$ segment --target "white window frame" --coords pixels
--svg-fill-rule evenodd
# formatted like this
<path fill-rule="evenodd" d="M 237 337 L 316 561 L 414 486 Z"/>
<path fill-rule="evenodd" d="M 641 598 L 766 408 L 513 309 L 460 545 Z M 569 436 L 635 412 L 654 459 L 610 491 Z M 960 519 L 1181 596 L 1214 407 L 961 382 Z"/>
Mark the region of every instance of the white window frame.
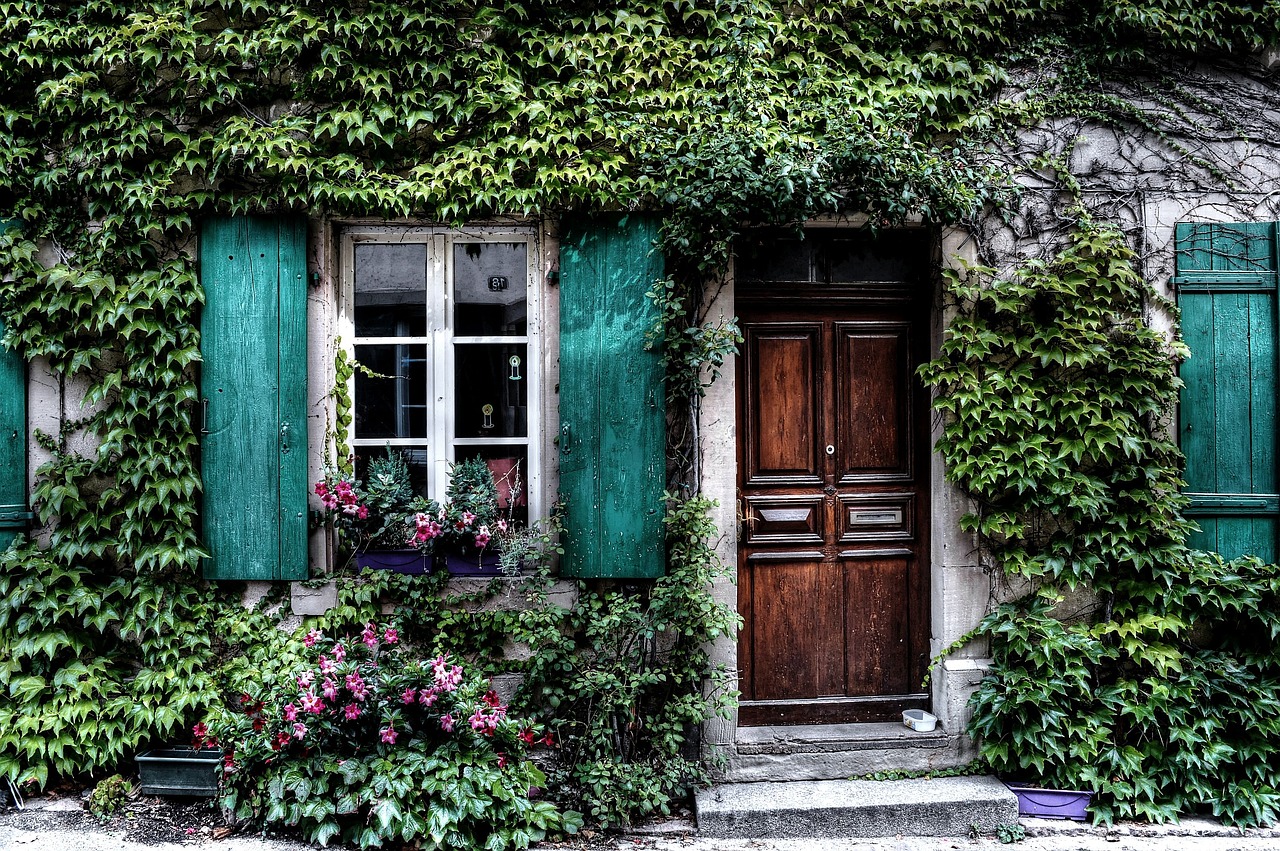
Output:
<path fill-rule="evenodd" d="M 539 235 L 536 227 L 494 227 L 456 228 L 425 226 L 386 226 L 353 225 L 340 228 L 341 292 L 337 328 L 342 348 L 354 359 L 356 345 L 400 344 L 426 344 L 431 365 L 427 379 L 427 397 L 432 405 L 428 418 L 428 493 L 441 502 L 448 487 L 450 465 L 456 460 L 458 447 L 523 447 L 526 455 L 525 488 L 530 523 L 544 516 L 543 419 L 543 387 L 544 361 L 540 280 L 537 274 Z M 467 243 L 507 243 L 526 242 L 527 270 L 526 334 L 522 336 L 455 336 L 452 305 L 453 245 Z M 427 337 L 355 337 L 354 247 L 358 244 L 425 244 L 427 248 Z M 485 343 L 525 344 L 527 353 L 522 378 L 527 382 L 526 437 L 454 437 L 455 345 Z M 356 438 L 354 421 L 345 439 L 345 451 L 350 454 L 358 448 L 390 446 L 422 446 L 421 439 Z M 355 375 L 348 379 L 348 398 L 355 399 Z"/>

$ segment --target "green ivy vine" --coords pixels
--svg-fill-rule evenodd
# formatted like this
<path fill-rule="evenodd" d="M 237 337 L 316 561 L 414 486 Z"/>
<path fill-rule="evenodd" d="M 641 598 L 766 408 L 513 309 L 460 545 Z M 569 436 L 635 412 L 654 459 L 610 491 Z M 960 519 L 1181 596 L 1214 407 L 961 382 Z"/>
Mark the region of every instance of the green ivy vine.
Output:
<path fill-rule="evenodd" d="M 1118 231 L 1085 217 L 1070 242 L 1049 262 L 1033 262 L 1002 276 L 982 267 L 949 276 L 949 293 L 959 310 L 937 359 L 921 371 L 938 392 L 935 406 L 947 421 L 939 447 L 951 478 L 973 498 L 978 509 L 961 520 L 964 529 L 977 533 L 994 571 L 1011 579 L 1006 595 L 970 637 L 988 639 L 994 663 L 974 697 L 970 732 L 979 738 L 982 756 L 999 772 L 1057 787 L 1095 790 L 1092 812 L 1099 821 L 1138 817 L 1165 822 L 1206 808 L 1231 824 L 1270 824 L 1280 817 L 1280 722 L 1270 709 L 1280 707 L 1280 572 L 1251 558 L 1227 563 L 1215 555 L 1187 550 L 1180 454 L 1165 435 L 1179 386 L 1175 367 L 1188 351 L 1144 324 L 1144 307 L 1158 298 L 1136 271 L 1134 252 Z"/>
<path fill-rule="evenodd" d="M 816 215 L 866 213 L 872 223 L 965 221 L 1008 197 L 1005 175 L 985 155 L 1013 124 L 1097 106 L 1098 98 L 993 102 L 1010 73 L 1071 45 L 1083 69 L 1100 74 L 1182 55 L 1256 51 L 1280 38 L 1274 3 L 1192 4 L 1182 0 L 987 0 L 983 2 L 694 0 L 456 3 L 218 0 L 70 0 L 0 4 L 0 217 L 23 223 L 0 234 L 0 306 L 6 345 L 84 395 L 85 407 L 49 439 L 32 498 L 47 537 L 0 554 L 0 775 L 42 786 L 56 775 L 102 774 L 146 743 L 174 736 L 216 695 L 218 662 L 252 652 L 278 625 L 265 609 L 243 610 L 235 586 L 209 588 L 197 578 L 199 486 L 194 419 L 202 290 L 194 267 L 193 227 L 203 215 L 305 211 L 315 216 L 404 217 L 451 224 L 499 216 L 553 217 L 566 210 L 643 209 L 659 213 L 671 277 L 653 288 L 665 321 L 650 341 L 663 346 L 676 410 L 693 411 L 703 383 L 738 341 L 733 324 L 704 324 L 701 299 L 706 282 L 725 272 L 735 237 L 754 223 L 791 224 Z M 1073 278 L 1054 265 L 1019 281 L 1046 304 L 1082 307 L 1088 344 L 1056 362 L 1048 338 L 1008 355 L 1049 361 L 1000 375 L 990 403 L 966 398 L 968 375 L 1006 339 L 980 323 L 958 326 L 933 380 L 946 389 L 944 411 L 971 427 L 993 416 L 1003 438 L 981 445 L 950 431 L 943 452 L 987 507 L 971 521 L 1011 571 L 1049 588 L 1089 582 L 1104 595 L 1117 631 L 1095 636 L 1061 627 L 1090 654 L 1112 661 L 1111 700 L 1157 684 L 1130 674 L 1192 671 L 1209 658 L 1174 641 L 1197 620 L 1178 605 L 1267 623 L 1276 589 L 1260 567 L 1219 565 L 1179 555 L 1175 455 L 1149 425 L 1167 399 L 1169 357 L 1133 317 L 1133 281 L 1116 239 L 1098 231 L 1061 260 L 1095 282 L 1119 281 L 1102 302 L 1048 285 Z M 686 753 L 685 730 L 722 701 L 699 702 L 703 643 L 734 628 L 704 590 L 713 566 L 688 430 L 673 430 L 673 485 L 695 498 L 672 500 L 669 578 L 649 589 L 584 587 L 567 613 L 536 605 L 525 615 L 468 613 L 439 603 L 440 588 L 342 579 L 340 607 L 320 621 L 337 625 L 367 619 L 389 592 L 415 604 L 422 635 L 448 635 L 497 660 L 508 636 L 534 633 L 558 650 L 537 656 L 526 671 L 574 744 L 564 771 L 602 821 L 619 822 L 656 809 L 703 775 Z M 1143 783 L 1104 791 L 1119 813 L 1166 805 L 1180 777 L 1210 778 L 1210 770 L 1162 761 L 1159 783 L 1128 769 L 1154 723 L 1145 718 L 1061 762 L 1030 760 L 1031 767 L 1083 782 L 1086 756 L 1114 769 L 1096 782 Z M 1229 816 L 1246 822 L 1274 812 L 1263 762 L 1274 757 L 1274 730 L 1211 752 L 1212 768 L 1239 757 Z M 1071 400 L 1039 385 L 1046 370 L 1074 379 L 1122 341 L 1131 387 L 1090 377 Z M 1257 677 L 1252 696 L 1276 695 L 1273 660 L 1213 644 Z M 997 748 L 1008 719 L 990 690 L 979 707 L 980 731 Z M 647 765 L 645 792 L 627 797 L 618 781 L 624 766 Z M 1071 425 L 1072 445 L 1055 444 L 1028 410 Z M 1000 665 L 1021 665 L 1037 651 L 1013 640 L 998 646 Z M 971 287 L 956 292 L 995 318 L 1008 308 Z M 1170 611 L 1149 623 L 1136 606 L 1157 590 Z M 1126 400 L 1103 419 L 1088 405 L 1095 391 Z M 1224 591 L 1227 575 L 1242 577 L 1250 596 Z M 1010 469 L 1013 479 L 990 480 L 984 462 Z M 1129 317 L 1123 327 L 1104 324 L 1112 310 Z M 1062 675 L 1061 659 L 1045 661 L 1047 677 Z M 654 635 L 675 634 L 675 655 Z M 340 394 L 338 429 L 350 413 Z"/>

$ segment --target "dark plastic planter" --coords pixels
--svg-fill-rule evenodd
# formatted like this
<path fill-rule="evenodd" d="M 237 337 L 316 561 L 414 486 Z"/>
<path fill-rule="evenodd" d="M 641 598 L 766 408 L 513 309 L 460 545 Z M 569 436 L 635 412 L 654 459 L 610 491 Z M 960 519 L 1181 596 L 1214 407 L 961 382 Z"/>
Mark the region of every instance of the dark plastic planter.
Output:
<path fill-rule="evenodd" d="M 1005 783 L 1017 797 L 1020 816 L 1082 821 L 1086 819 L 1088 805 L 1092 796 L 1092 792 L 1075 790 L 1058 790 L 1039 788 L 1009 782 Z"/>
<path fill-rule="evenodd" d="M 218 790 L 218 779 L 216 770 L 222 758 L 222 751 L 217 749 L 166 748 L 153 750 L 136 756 L 143 794 L 210 797 L 215 796 Z"/>
<path fill-rule="evenodd" d="M 399 550 L 372 550 L 356 554 L 356 564 L 361 570 L 366 569 L 389 571 L 404 574 L 421 575 L 428 571 L 429 562 L 422 552 L 416 549 L 403 549 Z"/>
<path fill-rule="evenodd" d="M 501 576 L 500 556 L 497 552 L 487 549 L 483 551 L 468 549 L 462 552 L 445 554 L 444 559 L 447 571 L 450 575 L 465 576 Z"/>

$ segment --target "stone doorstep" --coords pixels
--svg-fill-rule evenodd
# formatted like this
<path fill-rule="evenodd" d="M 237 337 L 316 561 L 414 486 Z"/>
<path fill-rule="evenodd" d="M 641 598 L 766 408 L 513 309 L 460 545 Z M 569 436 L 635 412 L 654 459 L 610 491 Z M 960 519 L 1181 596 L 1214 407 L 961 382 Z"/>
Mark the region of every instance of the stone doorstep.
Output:
<path fill-rule="evenodd" d="M 845 724 L 743 727 L 737 728 L 736 743 L 737 753 L 742 755 L 816 753 L 836 753 L 845 751 L 919 748 L 938 749 L 947 747 L 949 736 L 940 728 L 930 732 L 916 732 L 897 722 Z"/>
<path fill-rule="evenodd" d="M 967 836 L 972 827 L 988 833 L 998 825 L 1018 822 L 1017 798 L 995 777 L 961 777 L 891 781 L 830 780 L 725 784 L 698 793 L 695 798 L 699 833 L 712 838 L 866 838 L 902 836 Z"/>
<path fill-rule="evenodd" d="M 923 772 L 962 765 L 973 759 L 966 741 L 941 728 L 927 733 L 913 731 L 897 722 L 831 725 L 805 725 L 738 728 L 722 778 L 729 782 L 761 782 L 846 779 L 888 770 Z"/>

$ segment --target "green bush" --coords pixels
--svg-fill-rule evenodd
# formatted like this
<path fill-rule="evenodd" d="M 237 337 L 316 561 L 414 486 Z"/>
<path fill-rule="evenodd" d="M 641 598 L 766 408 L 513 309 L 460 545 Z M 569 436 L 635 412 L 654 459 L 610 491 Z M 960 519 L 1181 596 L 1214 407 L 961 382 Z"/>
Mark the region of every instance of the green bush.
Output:
<path fill-rule="evenodd" d="M 427 661 L 405 650 L 394 629 L 368 623 L 360 636 L 336 641 L 313 629 L 275 664 L 245 665 L 231 677 L 228 701 L 194 730 L 200 742 L 219 744 L 224 750 L 220 802 L 238 817 L 265 826 L 297 828 L 311 841 L 324 844 L 336 839 L 370 849 L 391 842 L 418 843 L 426 849 L 524 848 L 552 833 L 577 831 L 581 817 L 539 799 L 546 778 L 529 757 L 533 744 L 552 740 L 512 715 L 484 679 L 443 655 Z"/>

